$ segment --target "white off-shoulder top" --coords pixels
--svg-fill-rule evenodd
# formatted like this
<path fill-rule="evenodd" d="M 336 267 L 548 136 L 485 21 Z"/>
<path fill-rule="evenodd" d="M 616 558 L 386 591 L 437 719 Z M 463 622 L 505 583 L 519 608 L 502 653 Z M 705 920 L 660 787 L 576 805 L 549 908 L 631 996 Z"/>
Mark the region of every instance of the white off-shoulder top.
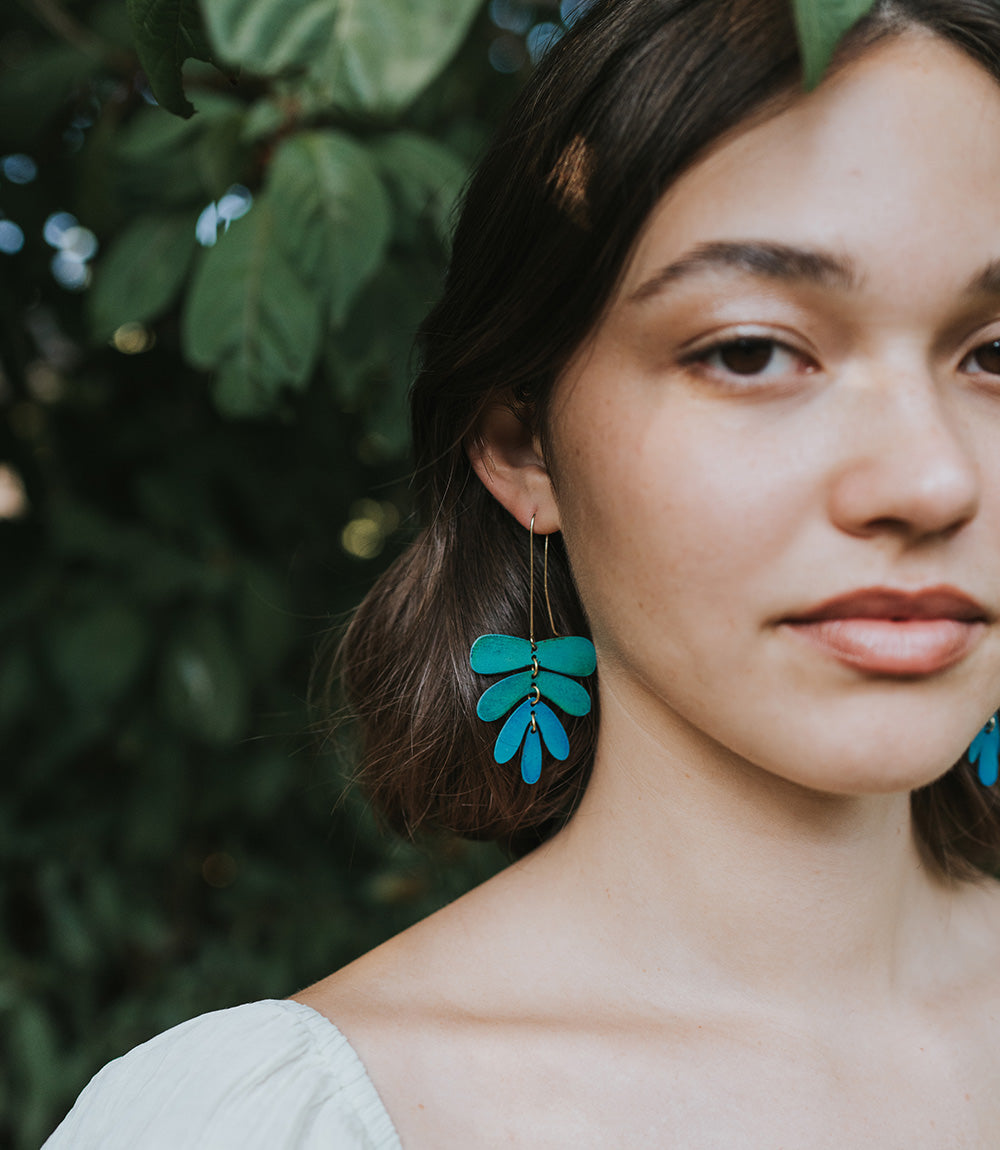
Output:
<path fill-rule="evenodd" d="M 322 1015 L 301 1003 L 284 1000 L 264 1000 L 200 1016 L 170 1029 L 109 1064 L 92 1079 L 69 1114 L 44 1145 L 44 1150 L 321 1150 L 401 1150 L 400 1139 L 360 1059 L 339 1030 Z"/>

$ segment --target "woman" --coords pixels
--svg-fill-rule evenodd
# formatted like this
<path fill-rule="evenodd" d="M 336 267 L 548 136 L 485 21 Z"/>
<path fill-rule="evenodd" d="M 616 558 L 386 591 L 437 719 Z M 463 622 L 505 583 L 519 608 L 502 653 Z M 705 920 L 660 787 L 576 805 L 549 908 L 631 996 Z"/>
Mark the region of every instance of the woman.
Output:
<path fill-rule="evenodd" d="M 427 531 L 365 601 L 346 640 L 342 664 L 366 739 L 365 777 L 376 804 L 398 828 L 438 825 L 507 842 L 523 858 L 471 894 L 286 1003 L 257 1003 L 197 1019 L 148 1043 L 99 1075 L 49 1145 L 258 1147 L 961 1146 L 1000 1146 L 1000 894 L 1000 817 L 994 792 L 975 779 L 995 780 L 1000 633 L 1000 10 L 984 0 L 888 0 L 852 29 L 819 89 L 803 93 L 788 7 L 778 0 L 619 0 L 597 5 L 542 64 L 469 188 L 444 298 L 426 322 L 413 412 Z M 512 641 L 468 652 L 479 635 L 545 638 L 591 635 L 597 654 L 593 710 L 574 720 L 553 712 L 568 749 L 541 704 L 580 699 L 551 676 L 584 682 L 585 646 L 527 648 L 550 677 L 532 680 Z M 476 702 L 504 670 L 529 683 L 520 719 L 500 738 L 502 711 Z"/>

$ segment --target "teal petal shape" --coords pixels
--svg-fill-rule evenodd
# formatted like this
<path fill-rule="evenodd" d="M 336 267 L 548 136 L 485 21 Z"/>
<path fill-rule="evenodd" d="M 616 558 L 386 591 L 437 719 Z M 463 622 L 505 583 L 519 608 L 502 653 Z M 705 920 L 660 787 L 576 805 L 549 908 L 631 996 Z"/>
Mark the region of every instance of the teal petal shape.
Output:
<path fill-rule="evenodd" d="M 530 723 L 531 705 L 530 700 L 526 700 L 511 713 L 497 737 L 494 748 L 494 758 L 497 763 L 505 763 L 512 759 L 520 747 L 525 731 Z"/>
<path fill-rule="evenodd" d="M 518 702 L 526 698 L 531 688 L 532 678 L 530 670 L 511 675 L 494 684 L 483 693 L 478 702 L 476 710 L 478 717 L 486 721 L 491 721 L 499 718 Z"/>
<path fill-rule="evenodd" d="M 577 676 L 588 676 L 596 670 L 596 657 L 594 645 L 589 639 L 577 636 L 562 636 L 538 642 L 536 655 L 540 666 L 549 670 Z"/>
<path fill-rule="evenodd" d="M 531 666 L 531 645 L 529 640 L 502 634 L 487 634 L 475 639 L 470 652 L 470 664 L 472 669 L 478 673 L 489 674 L 504 673 Z"/>
<path fill-rule="evenodd" d="M 542 758 L 540 738 L 538 732 L 529 730 L 525 739 L 521 760 L 521 773 L 523 781 L 528 784 L 535 784 L 540 777 Z"/>
<path fill-rule="evenodd" d="M 591 699 L 586 690 L 574 680 L 553 672 L 542 670 L 535 680 L 542 696 L 555 704 L 567 713 L 576 716 L 587 714 L 591 708 Z M 529 686 L 531 681 L 530 672 L 525 672 Z M 520 679 L 524 676 L 511 676 Z M 486 695 L 480 701 L 480 706 Z"/>
<path fill-rule="evenodd" d="M 560 761 L 567 759 L 569 752 L 569 740 L 561 721 L 544 702 L 537 702 L 535 709 L 536 723 L 541 733 L 545 745 L 551 754 Z M 527 721 L 530 722 L 530 713 Z"/>
<path fill-rule="evenodd" d="M 974 764 L 978 761 L 978 779 L 984 786 L 991 786 L 996 783 L 1000 772 L 1000 724 L 994 722 L 991 729 L 989 723 L 978 733 L 970 746 L 968 753 L 969 760 Z"/>

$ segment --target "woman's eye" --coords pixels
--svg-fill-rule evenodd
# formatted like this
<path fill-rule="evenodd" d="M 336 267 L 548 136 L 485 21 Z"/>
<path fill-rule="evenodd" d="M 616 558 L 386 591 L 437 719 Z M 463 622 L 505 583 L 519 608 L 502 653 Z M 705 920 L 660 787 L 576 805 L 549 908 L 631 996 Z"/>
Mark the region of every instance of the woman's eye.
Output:
<path fill-rule="evenodd" d="M 725 341 L 692 356 L 692 361 L 721 374 L 749 377 L 768 376 L 779 376 L 802 368 L 804 358 L 773 339 L 756 336 L 746 336 Z"/>
<path fill-rule="evenodd" d="M 964 360 L 962 366 L 965 370 L 975 373 L 982 373 L 1000 375 L 1000 338 L 975 348 Z"/>

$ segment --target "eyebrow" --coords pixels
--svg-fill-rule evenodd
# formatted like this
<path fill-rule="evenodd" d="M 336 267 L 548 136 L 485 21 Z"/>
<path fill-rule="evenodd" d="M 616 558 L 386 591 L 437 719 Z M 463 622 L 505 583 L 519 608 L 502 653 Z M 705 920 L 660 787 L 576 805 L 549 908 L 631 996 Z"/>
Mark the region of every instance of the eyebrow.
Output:
<path fill-rule="evenodd" d="M 1000 260 L 993 260 L 985 266 L 981 272 L 972 278 L 967 289 L 969 294 L 983 294 L 1000 295 Z"/>
<path fill-rule="evenodd" d="M 803 248 L 774 242 L 728 241 L 714 241 L 701 244 L 672 263 L 658 270 L 629 296 L 629 302 L 644 301 L 682 279 L 721 270 L 735 270 L 758 277 L 787 282 L 803 282 L 846 289 L 857 286 L 859 278 L 850 259 L 820 250 Z M 992 268 L 996 284 L 1000 286 L 1000 260 Z"/>
<path fill-rule="evenodd" d="M 848 290 L 858 287 L 861 278 L 851 260 L 820 249 L 802 248 L 775 242 L 757 241 L 714 241 L 701 244 L 655 273 L 630 294 L 627 302 L 642 302 L 684 278 L 721 270 L 734 270 L 757 277 L 790 283 L 802 282 Z M 965 290 L 966 295 L 1000 295 L 1000 258 L 989 262 L 971 278 Z"/>

